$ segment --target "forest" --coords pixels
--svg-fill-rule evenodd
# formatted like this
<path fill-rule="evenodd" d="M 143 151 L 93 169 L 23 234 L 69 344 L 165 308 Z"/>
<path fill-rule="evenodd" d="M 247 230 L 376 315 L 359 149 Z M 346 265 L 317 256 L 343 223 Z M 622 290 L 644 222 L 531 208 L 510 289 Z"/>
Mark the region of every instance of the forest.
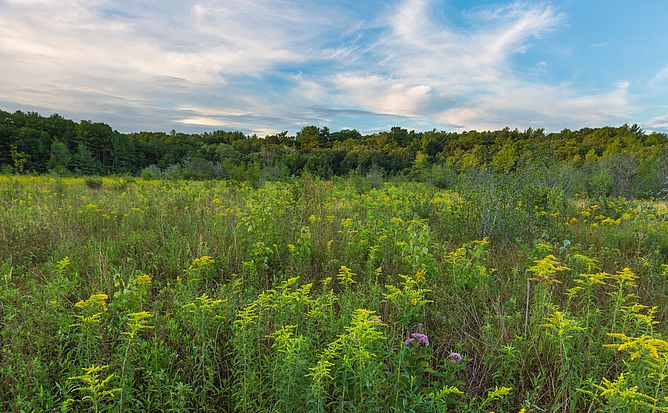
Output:
<path fill-rule="evenodd" d="M 286 132 L 262 137 L 235 132 L 216 131 L 196 134 L 153 132 L 119 133 L 106 124 L 87 121 L 75 122 L 55 114 L 45 118 L 34 112 L 0 112 L 0 169 L 7 173 L 55 173 L 62 176 L 103 175 L 133 175 L 148 178 L 193 179 L 228 179 L 258 183 L 285 179 L 306 173 L 323 178 L 348 175 L 399 176 L 445 187 L 458 174 L 482 170 L 498 173 L 508 173 L 538 166 L 555 165 L 564 173 L 572 175 L 576 191 L 599 195 L 652 197 L 661 195 L 668 184 L 664 181 L 668 167 L 668 137 L 662 133 L 645 133 L 638 125 L 581 129 L 547 133 L 541 129 L 453 132 L 437 131 L 417 132 L 395 127 L 388 131 L 364 135 L 355 130 L 330 131 L 327 127 L 305 126 L 293 137 Z"/>

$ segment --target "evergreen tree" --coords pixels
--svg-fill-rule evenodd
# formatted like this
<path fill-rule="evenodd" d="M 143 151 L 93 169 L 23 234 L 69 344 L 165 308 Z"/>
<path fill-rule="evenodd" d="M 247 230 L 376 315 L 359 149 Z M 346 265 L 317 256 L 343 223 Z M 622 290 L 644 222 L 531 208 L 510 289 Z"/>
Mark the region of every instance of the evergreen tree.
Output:
<path fill-rule="evenodd" d="M 80 142 L 77 147 L 76 151 L 72 158 L 72 167 L 74 171 L 84 175 L 91 175 L 98 174 L 101 168 L 99 163 L 93 156 L 91 152 L 86 145 L 82 142 Z"/>
<path fill-rule="evenodd" d="M 58 140 L 54 140 L 51 145 L 50 156 L 48 164 L 49 169 L 54 171 L 60 174 L 68 173 L 68 167 L 72 158 L 68 148 L 62 141 Z"/>

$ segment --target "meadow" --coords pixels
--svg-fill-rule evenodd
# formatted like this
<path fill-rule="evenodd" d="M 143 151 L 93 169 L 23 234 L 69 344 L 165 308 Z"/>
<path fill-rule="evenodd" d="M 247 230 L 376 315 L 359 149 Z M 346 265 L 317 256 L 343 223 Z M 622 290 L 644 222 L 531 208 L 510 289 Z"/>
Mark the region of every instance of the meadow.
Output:
<path fill-rule="evenodd" d="M 364 177 L 320 179 L 307 174 L 301 178 L 252 185 L 231 181 L 147 180 L 127 177 L 65 178 L 54 176 L 0 176 L 0 411 L 196 412 L 668 412 L 668 204 L 658 199 L 629 199 L 568 193 L 544 178 L 472 173 L 447 186 L 397 180 L 378 181 Z"/>

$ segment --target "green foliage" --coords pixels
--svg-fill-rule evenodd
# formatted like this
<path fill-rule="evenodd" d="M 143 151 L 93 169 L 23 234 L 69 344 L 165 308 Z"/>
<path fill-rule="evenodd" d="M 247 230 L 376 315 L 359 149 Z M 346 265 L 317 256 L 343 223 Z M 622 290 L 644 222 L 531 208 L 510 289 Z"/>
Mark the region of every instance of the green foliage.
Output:
<path fill-rule="evenodd" d="M 382 412 L 667 411 L 668 210 L 663 200 L 592 197 L 556 185 L 570 169 L 525 168 L 521 143 L 507 130 L 517 150 L 518 160 L 510 173 L 483 172 L 456 176 L 444 191 L 429 180 L 432 165 L 409 166 L 419 183 L 385 176 L 376 188 L 365 174 L 325 180 L 312 174 L 282 182 L 264 181 L 259 187 L 236 181 L 188 181 L 164 178 L 170 166 L 160 166 L 160 179 L 101 177 L 97 189 L 72 176 L 0 176 L 0 411 L 103 411 Z M 260 144 L 227 134 L 206 135 L 216 145 L 209 152 L 231 155 L 237 163 Z M 89 151 L 100 159 L 114 155 L 101 146 L 115 135 L 100 125 L 86 124 L 71 136 L 94 138 Z M 374 136 L 374 146 L 389 148 L 412 144 L 417 134 L 395 129 Z M 414 147 L 430 162 L 441 162 L 440 147 L 449 141 L 432 131 Z M 311 156 L 362 136 L 319 131 L 318 147 L 309 148 Z M 276 145 L 294 145 L 286 134 L 270 139 Z M 488 152 L 477 150 L 481 160 L 491 161 Z M 576 156 L 577 147 L 558 156 Z M 465 134 L 474 145 L 480 136 Z M 41 136 L 24 130 L 24 138 Z M 188 136 L 174 134 L 173 143 Z"/>
<path fill-rule="evenodd" d="M 517 156 L 515 146 L 510 142 L 506 142 L 501 148 L 494 156 L 492 159 L 492 166 L 498 171 L 505 173 L 507 173 L 513 170 L 517 163 Z"/>
<path fill-rule="evenodd" d="M 0 112 L 3 121 L 0 148 L 0 170 L 15 173 L 52 171 L 60 175 L 135 174 L 147 179 L 228 179 L 249 182 L 256 188 L 268 180 L 285 180 L 307 173 L 323 178 L 355 174 L 360 184 L 377 188 L 389 178 L 407 178 L 427 182 L 440 188 L 450 188 L 462 178 L 483 173 L 516 174 L 528 169 L 553 169 L 547 185 L 556 186 L 567 192 L 583 190 L 594 196 L 665 196 L 668 179 L 667 163 L 668 141 L 665 134 L 643 132 L 637 125 L 561 131 L 548 133 L 541 129 L 453 132 L 440 131 L 416 132 L 393 126 L 389 131 L 363 135 L 355 130 L 330 131 L 327 127 L 305 126 L 292 137 L 285 132 L 263 138 L 238 132 L 217 131 L 198 134 L 147 132 L 123 134 L 113 130 L 109 125 L 87 121 L 76 123 L 56 115 L 46 118 L 32 112 Z"/>
<path fill-rule="evenodd" d="M 103 184 L 101 178 L 87 177 L 84 182 L 88 188 L 95 189 L 99 189 L 101 188 Z"/>
<path fill-rule="evenodd" d="M 424 318 L 424 306 L 432 301 L 425 299 L 425 295 L 431 290 L 424 288 L 419 288 L 420 281 L 424 281 L 425 270 L 421 270 L 413 277 L 399 275 L 403 280 L 401 288 L 387 283 L 385 287 L 389 291 L 383 296 L 396 307 L 401 325 L 407 328 L 410 322 L 416 322 Z"/>
<path fill-rule="evenodd" d="M 112 381 L 114 378 L 114 374 L 109 374 L 105 376 L 105 370 L 110 366 L 106 365 L 93 365 L 90 367 L 82 369 L 84 374 L 68 378 L 73 384 L 71 390 L 75 395 L 76 398 L 70 398 L 64 401 L 61 409 L 66 412 L 71 410 L 76 406 L 75 411 L 79 411 L 84 406 L 88 404 L 88 411 L 98 412 L 108 410 L 107 407 L 111 402 L 115 400 L 121 389 L 112 387 Z"/>
<path fill-rule="evenodd" d="M 95 159 L 92 153 L 85 143 L 81 142 L 78 145 L 74 154 L 71 159 L 72 167 L 75 172 L 84 175 L 93 175 L 99 173 L 101 168 L 97 159 Z"/>
<path fill-rule="evenodd" d="M 17 145 L 12 145 L 10 149 L 11 166 L 20 174 L 25 172 L 25 168 L 28 161 L 28 155 L 24 152 L 18 150 Z"/>
<path fill-rule="evenodd" d="M 71 160 L 71 155 L 67 146 L 64 142 L 58 140 L 54 140 L 51 144 L 51 149 L 49 161 L 49 169 L 50 169 L 60 174 L 66 174 L 69 165 Z"/>

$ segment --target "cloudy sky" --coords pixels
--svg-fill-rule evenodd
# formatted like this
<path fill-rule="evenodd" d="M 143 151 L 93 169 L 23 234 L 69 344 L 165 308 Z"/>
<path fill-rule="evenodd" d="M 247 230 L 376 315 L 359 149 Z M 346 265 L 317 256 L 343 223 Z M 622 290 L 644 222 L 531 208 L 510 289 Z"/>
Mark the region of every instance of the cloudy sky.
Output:
<path fill-rule="evenodd" d="M 159 130 L 199 131 L 221 129 L 265 134 L 286 130 L 293 133 L 306 125 L 328 126 L 332 129 L 355 128 L 365 132 L 399 126 L 420 130 L 456 130 L 541 127 L 548 130 L 637 123 L 647 130 L 668 131 L 668 0 L 513 2 L 448 0 L 358 1 L 221 0 L 207 1 L 0 0 L 0 110 L 33 110 L 45 115 L 56 112 L 68 118 L 107 122 L 118 131 Z"/>

